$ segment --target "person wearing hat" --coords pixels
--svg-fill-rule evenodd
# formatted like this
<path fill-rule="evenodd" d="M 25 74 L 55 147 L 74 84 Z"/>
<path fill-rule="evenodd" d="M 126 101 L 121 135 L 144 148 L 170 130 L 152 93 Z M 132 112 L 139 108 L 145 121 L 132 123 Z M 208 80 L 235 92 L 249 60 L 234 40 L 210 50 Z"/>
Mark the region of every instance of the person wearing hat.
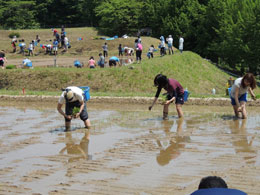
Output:
<path fill-rule="evenodd" d="M 66 130 L 70 130 L 71 121 L 73 116 L 72 117 L 74 107 L 80 108 L 78 113 L 76 113 L 75 118 L 81 117 L 79 118 L 84 122 L 85 128 L 90 128 L 91 124 L 90 125 L 90 120 L 88 119 L 88 115 L 87 111 L 86 104 L 84 97 L 84 93 L 83 90 L 78 87 L 74 86 L 69 86 L 63 91 L 58 101 L 57 109 L 60 114 L 64 116 L 65 120 L 65 124 Z M 62 105 L 65 104 L 65 113 L 62 109 Z"/>

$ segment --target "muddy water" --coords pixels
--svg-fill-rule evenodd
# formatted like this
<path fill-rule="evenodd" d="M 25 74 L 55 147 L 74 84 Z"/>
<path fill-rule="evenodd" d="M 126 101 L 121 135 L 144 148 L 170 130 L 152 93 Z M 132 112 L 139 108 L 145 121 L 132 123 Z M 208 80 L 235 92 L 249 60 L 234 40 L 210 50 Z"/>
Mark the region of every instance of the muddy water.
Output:
<path fill-rule="evenodd" d="M 63 119 L 57 112 L 54 105 L 47 106 L 43 104 L 33 106 L 0 103 L 0 194 L 14 194 L 18 193 L 27 194 L 37 193 L 46 194 L 86 194 L 90 193 L 99 194 L 188 194 L 196 190 L 201 178 L 210 175 L 216 175 L 224 178 L 230 188 L 236 188 L 251 194 L 259 194 L 260 188 L 260 156 L 259 152 L 260 146 L 260 115 L 259 108 L 248 108 L 249 115 L 247 120 L 237 120 L 233 118 L 232 107 L 212 107 L 184 106 L 185 118 L 181 120 L 177 118 L 175 110 L 172 106 L 169 121 L 162 121 L 161 116 L 161 106 L 157 105 L 153 111 L 147 111 L 148 106 L 88 104 L 88 110 L 93 128 L 89 131 L 83 128 L 83 123 L 79 119 L 72 121 L 72 131 L 64 132 Z"/>

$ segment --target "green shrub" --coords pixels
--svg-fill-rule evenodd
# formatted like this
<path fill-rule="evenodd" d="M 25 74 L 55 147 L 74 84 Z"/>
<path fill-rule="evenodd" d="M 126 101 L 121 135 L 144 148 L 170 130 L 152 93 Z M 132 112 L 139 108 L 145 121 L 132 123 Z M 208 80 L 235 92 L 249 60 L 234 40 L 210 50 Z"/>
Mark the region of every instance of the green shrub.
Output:
<path fill-rule="evenodd" d="M 18 39 L 20 37 L 20 33 L 18 32 L 13 32 L 8 35 L 9 38 L 13 38 L 15 35 Z"/>
<path fill-rule="evenodd" d="M 8 65 L 7 64 L 6 69 L 16 69 L 17 68 L 16 65 Z"/>
<path fill-rule="evenodd" d="M 257 94 L 256 97 L 256 99 L 260 99 L 260 94 Z"/>

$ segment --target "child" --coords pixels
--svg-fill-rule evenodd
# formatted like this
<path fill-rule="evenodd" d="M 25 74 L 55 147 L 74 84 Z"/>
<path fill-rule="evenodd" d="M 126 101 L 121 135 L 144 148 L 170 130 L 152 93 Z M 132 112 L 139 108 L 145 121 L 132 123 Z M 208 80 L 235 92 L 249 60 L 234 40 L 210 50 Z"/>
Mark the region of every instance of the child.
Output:
<path fill-rule="evenodd" d="M 173 47 L 173 40 L 172 35 L 169 35 L 168 40 L 167 38 L 168 44 L 169 55 L 172 54 L 174 54 Z"/>
<path fill-rule="evenodd" d="M 162 88 L 164 88 L 167 92 L 167 100 L 164 104 L 163 113 L 163 118 L 164 120 L 168 119 L 168 110 L 169 104 L 173 102 L 175 99 L 176 108 L 179 118 L 183 117 L 182 106 L 184 103 L 184 90 L 180 83 L 176 80 L 170 78 L 168 79 L 165 75 L 159 74 L 155 77 L 154 81 L 154 85 L 157 87 L 157 91 L 154 100 L 152 104 L 149 108 L 150 111 L 156 102 L 160 94 Z"/>
<path fill-rule="evenodd" d="M 234 112 L 236 117 L 240 116 L 239 115 L 239 112 L 242 112 L 242 118 L 245 119 L 247 118 L 247 114 L 245 106 L 247 101 L 247 92 L 249 89 L 252 99 L 256 100 L 255 94 L 253 93 L 253 89 L 257 88 L 256 87 L 256 81 L 254 76 L 252 73 L 248 73 L 243 77 L 236 79 L 232 87 L 230 96 L 231 98 L 231 103 L 233 106 Z"/>
<path fill-rule="evenodd" d="M 32 41 L 29 45 L 29 49 L 28 47 L 29 52 L 29 56 L 32 54 L 33 57 L 34 44 L 34 41 Z"/>
<path fill-rule="evenodd" d="M 165 47 L 165 41 L 164 36 L 161 36 L 160 39 L 161 40 L 160 45 L 160 53 L 161 57 L 165 55 L 166 54 L 165 50 L 166 52 Z"/>
<path fill-rule="evenodd" d="M 0 51 L 0 66 L 3 70 L 4 68 L 4 63 L 8 61 L 7 60 L 5 56 L 5 52 L 3 51 L 4 50 Z"/>
<path fill-rule="evenodd" d="M 121 44 L 120 43 L 118 49 L 119 53 L 119 57 L 122 56 L 123 56 L 123 49 Z"/>
<path fill-rule="evenodd" d="M 101 67 L 99 68 L 104 68 L 105 64 L 105 59 L 103 55 L 101 54 L 103 53 L 99 53 L 100 60 L 99 58 L 98 65 Z"/>
<path fill-rule="evenodd" d="M 151 45 L 148 52 L 148 57 L 150 60 L 150 57 L 153 58 L 154 46 L 155 45 Z"/>
<path fill-rule="evenodd" d="M 88 67 L 92 69 L 93 68 L 95 68 L 96 64 L 96 63 L 93 56 L 91 56 L 88 62 Z"/>
<path fill-rule="evenodd" d="M 59 43 L 56 38 L 55 40 L 54 38 L 53 45 L 53 50 L 55 57 L 58 53 L 58 47 Z"/>
<path fill-rule="evenodd" d="M 106 42 L 102 47 L 103 51 L 103 56 L 106 57 L 108 56 L 108 46 Z"/>

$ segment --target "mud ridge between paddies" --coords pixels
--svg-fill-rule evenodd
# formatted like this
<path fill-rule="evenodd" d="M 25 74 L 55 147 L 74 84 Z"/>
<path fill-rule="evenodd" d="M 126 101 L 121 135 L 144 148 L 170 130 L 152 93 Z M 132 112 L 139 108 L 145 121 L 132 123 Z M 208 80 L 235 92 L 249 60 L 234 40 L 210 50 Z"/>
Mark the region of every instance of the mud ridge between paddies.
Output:
<path fill-rule="evenodd" d="M 92 96 L 88 103 L 114 103 L 135 104 L 151 104 L 154 98 L 152 97 L 117 97 L 99 96 L 101 97 L 96 96 Z M 58 101 L 59 97 L 60 96 L 50 96 L 28 95 L 0 95 L 0 100 L 3 101 L 10 101 L 31 102 L 50 102 L 54 103 Z M 189 98 L 187 102 L 185 102 L 185 105 L 197 105 L 216 106 L 229 106 L 231 105 L 230 100 L 229 98 Z M 257 101 L 249 100 L 247 103 L 248 106 L 260 106 L 260 99 L 256 100 Z M 158 104 L 162 104 L 162 100 L 159 99 Z"/>

